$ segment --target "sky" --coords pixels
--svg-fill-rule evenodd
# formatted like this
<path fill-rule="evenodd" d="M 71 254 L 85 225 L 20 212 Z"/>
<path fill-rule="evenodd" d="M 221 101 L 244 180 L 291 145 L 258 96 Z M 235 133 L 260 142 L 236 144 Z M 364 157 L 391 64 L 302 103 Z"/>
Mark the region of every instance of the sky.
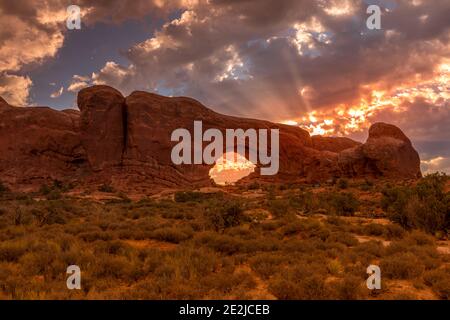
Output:
<path fill-rule="evenodd" d="M 15 106 L 49 106 L 56 109 L 76 108 L 76 92 L 87 86 L 97 84 L 111 85 L 126 95 L 135 90 L 144 90 L 170 96 L 190 96 L 219 113 L 269 120 L 299 126 L 314 134 L 345 136 L 364 142 L 370 124 L 380 121 L 396 124 L 407 134 L 420 154 L 423 172 L 444 171 L 450 174 L 450 0 L 155 0 L 0 0 L 0 96 Z M 69 30 L 66 25 L 68 6 L 74 4 L 81 8 L 81 30 Z M 371 30 L 366 26 L 368 5 L 378 5 L 381 11 L 381 30 Z"/>

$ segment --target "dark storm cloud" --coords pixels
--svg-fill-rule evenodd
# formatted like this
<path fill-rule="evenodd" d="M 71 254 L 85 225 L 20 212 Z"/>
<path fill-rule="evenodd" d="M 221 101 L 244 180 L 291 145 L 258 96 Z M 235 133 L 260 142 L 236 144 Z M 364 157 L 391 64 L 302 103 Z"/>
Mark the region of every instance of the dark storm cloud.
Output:
<path fill-rule="evenodd" d="M 77 0 L 73 1 L 65 0 L 42 0 L 38 1 L 28 0 L 0 0 L 0 93 L 12 103 L 19 105 L 30 103 L 29 96 L 32 80 L 25 76 L 21 76 L 16 73 L 21 71 L 25 66 L 42 64 L 49 59 L 55 57 L 63 45 L 66 31 L 67 7 L 72 4 L 80 5 L 82 14 L 82 22 L 86 25 L 93 25 L 98 22 L 119 22 L 131 19 L 139 19 L 145 16 L 164 17 L 172 10 L 180 5 L 180 1 L 116 0 L 100 1 Z"/>
<path fill-rule="evenodd" d="M 181 18 L 165 25 L 153 38 L 130 49 L 128 56 L 135 68 L 136 82 L 131 81 L 113 83 L 127 91 L 147 80 L 145 84 L 154 89 L 168 87 L 176 93 L 193 96 L 223 112 L 235 113 L 238 109 L 242 115 L 269 117 L 273 119 L 295 115 L 313 108 L 325 108 L 342 103 L 353 103 L 369 92 L 367 85 L 375 85 L 381 88 L 390 88 L 411 80 L 418 73 L 424 78 L 431 77 L 437 64 L 448 53 L 449 21 L 446 17 L 450 6 L 448 1 L 427 1 L 415 5 L 412 1 L 398 1 L 393 11 L 383 13 L 382 21 L 383 31 L 370 31 L 365 28 L 366 5 L 358 1 L 350 1 L 351 12 L 335 15 L 330 9 L 328 1 L 223 1 L 200 2 L 186 10 Z M 312 92 L 307 103 L 299 94 L 302 88 L 310 88 Z M 261 101 L 265 101 L 280 111 L 278 115 L 261 105 Z M 299 53 L 299 46 L 312 47 Z M 299 40 L 298 31 L 307 37 Z M 98 80 L 108 75 L 99 73 Z M 329 37 L 328 41 L 323 41 L 323 37 Z"/>

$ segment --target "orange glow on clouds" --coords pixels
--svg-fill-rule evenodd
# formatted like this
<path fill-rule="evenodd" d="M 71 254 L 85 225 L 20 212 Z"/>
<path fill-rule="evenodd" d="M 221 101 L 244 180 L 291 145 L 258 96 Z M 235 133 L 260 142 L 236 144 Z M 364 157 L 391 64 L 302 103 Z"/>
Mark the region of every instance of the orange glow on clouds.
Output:
<path fill-rule="evenodd" d="M 366 98 L 362 98 L 358 105 L 339 105 L 330 110 L 319 111 L 315 110 L 308 113 L 298 119 L 290 119 L 282 121 L 281 123 L 295 126 L 299 126 L 307 130 L 312 135 L 348 135 L 352 133 L 361 131 L 369 127 L 371 123 L 370 119 L 378 112 L 387 109 L 393 112 L 401 112 L 405 111 L 404 102 L 413 102 L 419 97 L 428 103 L 443 107 L 450 99 L 450 61 L 446 61 L 437 68 L 438 74 L 434 79 L 419 83 L 407 85 L 399 87 L 394 90 L 381 90 L 366 88 L 370 91 L 370 95 Z"/>

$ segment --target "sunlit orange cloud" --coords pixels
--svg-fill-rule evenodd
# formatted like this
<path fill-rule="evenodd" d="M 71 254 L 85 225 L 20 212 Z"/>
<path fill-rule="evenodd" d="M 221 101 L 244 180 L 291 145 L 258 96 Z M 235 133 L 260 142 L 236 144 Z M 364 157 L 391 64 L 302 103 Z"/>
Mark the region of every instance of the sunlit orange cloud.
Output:
<path fill-rule="evenodd" d="M 367 129 L 371 124 L 370 119 L 377 113 L 383 110 L 389 109 L 393 112 L 401 112 L 405 111 L 404 102 L 412 102 L 419 98 L 431 104 L 442 106 L 450 100 L 450 61 L 446 61 L 437 67 L 437 75 L 431 80 L 419 83 L 400 86 L 393 90 L 379 90 L 366 87 L 370 93 L 367 98 L 362 98 L 359 104 L 355 105 L 349 105 L 341 104 L 329 110 L 314 110 L 309 112 L 300 118 L 283 120 L 282 123 L 290 125 L 297 125 L 309 131 L 311 135 L 347 135 Z"/>

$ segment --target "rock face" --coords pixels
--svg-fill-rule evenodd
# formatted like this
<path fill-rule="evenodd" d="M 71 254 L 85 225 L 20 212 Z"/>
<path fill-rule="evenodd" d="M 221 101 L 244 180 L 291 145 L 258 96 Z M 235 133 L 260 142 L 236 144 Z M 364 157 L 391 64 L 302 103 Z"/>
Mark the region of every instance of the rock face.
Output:
<path fill-rule="evenodd" d="M 394 178 L 415 178 L 420 176 L 420 160 L 410 141 L 398 127 L 382 123 L 374 124 L 369 131 L 369 137 L 365 145 L 347 138 L 311 137 L 308 132 L 300 128 L 258 120 L 233 117 L 219 114 L 209 109 L 192 99 L 183 97 L 171 98 L 145 92 L 137 91 L 125 98 L 116 90 L 107 86 L 94 86 L 80 91 L 78 97 L 79 112 L 75 110 L 57 111 L 43 107 L 23 108 L 11 107 L 0 97 L 0 179 L 12 186 L 32 186 L 53 179 L 74 181 L 83 184 L 111 183 L 119 189 L 151 192 L 160 187 L 197 186 L 206 186 L 212 184 L 208 174 L 211 165 L 174 165 L 170 158 L 172 147 L 177 143 L 170 140 L 172 131 L 179 128 L 185 128 L 192 132 L 195 119 L 203 122 L 203 131 L 213 127 L 225 133 L 225 129 L 280 129 L 280 167 L 277 176 L 264 178 L 282 181 L 289 179 L 305 179 L 309 181 L 321 181 L 340 176 L 359 177 L 368 176 Z M 252 178 L 260 176 L 256 172 Z"/>
<path fill-rule="evenodd" d="M 119 91 L 107 86 L 98 86 L 83 89 L 79 92 L 77 102 L 81 111 L 80 124 L 80 135 L 81 141 L 93 170 L 101 170 L 106 168 L 120 165 L 124 148 L 124 140 L 126 136 L 124 129 L 125 100 Z"/>
<path fill-rule="evenodd" d="M 420 167 L 420 159 L 418 154 L 413 147 L 410 140 L 404 134 L 400 129 L 392 125 L 384 123 L 375 123 L 369 130 L 369 137 L 365 144 L 351 149 L 345 150 L 339 154 L 338 161 L 342 171 L 354 176 L 365 175 L 380 176 L 393 178 L 404 177 L 417 178 L 421 176 Z"/>
<path fill-rule="evenodd" d="M 13 185 L 28 185 L 48 179 L 57 179 L 69 175 L 74 177 L 78 175 L 83 168 L 88 168 L 85 152 L 81 144 L 79 135 L 78 122 L 79 113 L 72 111 L 56 111 L 49 108 L 40 107 L 26 108 L 11 107 L 2 101 L 0 103 L 0 179 Z"/>

